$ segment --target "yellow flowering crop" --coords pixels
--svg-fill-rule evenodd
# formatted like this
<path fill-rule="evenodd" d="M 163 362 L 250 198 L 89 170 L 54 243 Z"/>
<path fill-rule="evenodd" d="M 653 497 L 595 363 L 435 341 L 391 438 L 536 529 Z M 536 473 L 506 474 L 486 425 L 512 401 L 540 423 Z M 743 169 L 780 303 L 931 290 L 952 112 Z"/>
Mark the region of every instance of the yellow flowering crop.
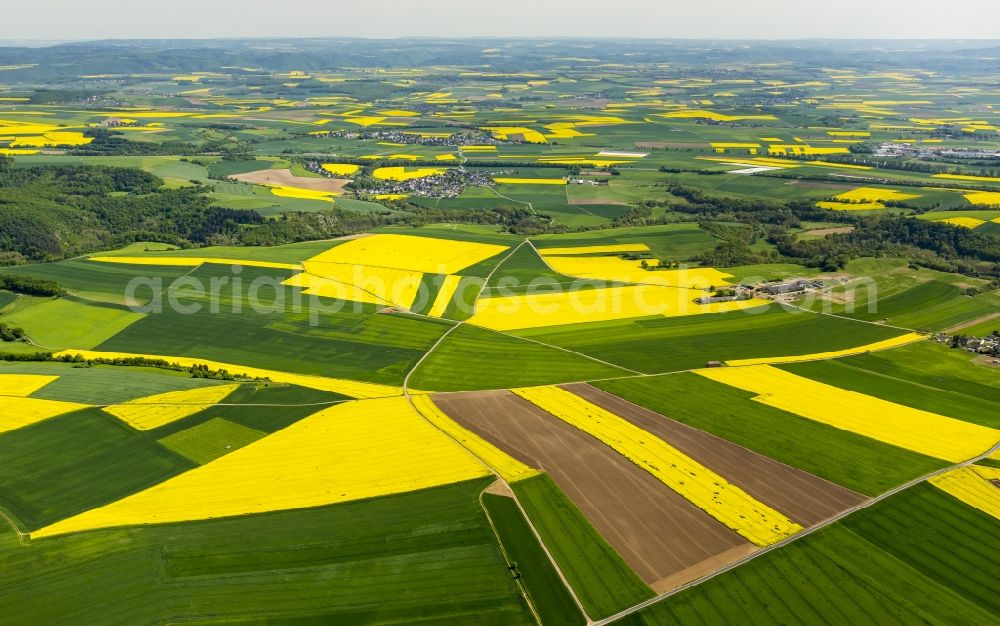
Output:
<path fill-rule="evenodd" d="M 952 217 L 939 220 L 936 221 L 970 229 L 974 229 L 987 222 L 984 220 L 972 217 Z"/>
<path fill-rule="evenodd" d="M 187 521 L 313 507 L 410 491 L 487 476 L 490 472 L 468 452 L 421 417 L 404 397 L 348 402 L 321 411 L 257 441 L 213 461 L 120 500 L 55 523 L 31 534 L 37 538 L 100 528 Z"/>
<path fill-rule="evenodd" d="M 23 374 L 0 374 L 0 396 L 12 396 L 25 397 L 30 395 L 58 378 L 59 376 Z"/>
<path fill-rule="evenodd" d="M 121 404 L 106 406 L 104 410 L 138 430 L 151 430 L 197 413 L 219 403 L 239 387 L 238 383 L 221 385 L 169 392 L 138 398 Z"/>
<path fill-rule="evenodd" d="M 546 137 L 540 132 L 527 127 L 507 126 L 496 126 L 494 127 L 483 127 L 482 130 L 490 131 L 496 139 L 503 140 L 509 140 L 511 136 L 521 135 L 524 141 L 530 143 L 547 143 Z"/>
<path fill-rule="evenodd" d="M 758 394 L 753 400 L 800 416 L 946 461 L 959 462 L 973 457 L 992 447 L 1000 438 L 998 430 L 921 410 L 825 384 L 766 365 L 753 365 L 744 367 L 729 367 L 698 370 L 698 374 L 715 381 Z"/>
<path fill-rule="evenodd" d="M 321 166 L 323 170 L 335 175 L 348 176 L 355 174 L 360 169 L 360 165 L 352 164 L 329 163 L 325 163 Z"/>
<path fill-rule="evenodd" d="M 1000 488 L 993 481 L 1000 481 L 1000 468 L 973 465 L 959 468 L 931 478 L 929 482 L 957 499 L 1000 520 Z"/>
<path fill-rule="evenodd" d="M 303 264 L 308 275 L 327 280 L 318 283 L 307 277 L 310 288 L 307 292 L 312 294 L 364 302 L 387 303 L 404 308 L 410 308 L 418 294 L 423 274 L 411 270 L 377 266 L 321 262 L 306 260 Z M 302 274 L 287 280 L 284 284 L 299 286 Z M 350 293 L 358 297 L 346 297 L 335 295 L 345 290 L 339 285 L 345 285 Z M 364 293 L 357 294 L 357 289 Z"/>
<path fill-rule="evenodd" d="M 974 205 L 995 206 L 1000 206 L 1000 192 L 972 192 L 964 194 L 964 196 L 969 203 Z"/>
<path fill-rule="evenodd" d="M 249 377 L 267 378 L 274 382 L 298 385 L 304 387 L 341 394 L 353 398 L 378 398 L 390 396 L 402 395 L 402 389 L 398 387 L 365 382 L 311 375 L 291 373 L 220 362 L 206 359 L 175 356 L 117 352 L 107 352 L 71 349 L 55 353 L 55 357 L 78 355 L 85 359 L 117 359 L 140 358 L 152 360 L 163 360 L 181 367 L 205 366 L 213 370 L 225 370 L 234 375 L 245 375 Z M 411 389 L 409 393 L 422 393 Z"/>
<path fill-rule="evenodd" d="M 375 234 L 345 242 L 309 259 L 308 262 L 344 263 L 406 269 L 426 273 L 452 274 L 507 250 L 506 246 L 463 241 L 394 234 Z"/>
<path fill-rule="evenodd" d="M 845 202 L 850 202 L 857 201 L 861 202 L 868 201 L 902 201 L 919 198 L 919 195 L 905 193 L 894 190 L 869 187 L 860 187 L 833 197 L 836 199 Z"/>
<path fill-rule="evenodd" d="M 757 299 L 741 301 L 698 304 L 693 301 L 699 296 L 693 290 L 655 285 L 635 285 L 631 286 L 586 289 L 483 298 L 477 301 L 475 314 L 468 319 L 469 323 L 496 330 L 510 330 L 661 315 L 666 316 L 683 316 L 739 310 L 767 305 L 768 301 Z"/>
<path fill-rule="evenodd" d="M 680 110 L 668 113 L 656 114 L 662 117 L 677 119 L 709 119 L 715 121 L 726 122 L 766 120 L 777 120 L 778 118 L 772 115 L 728 115 L 706 110 Z"/>
<path fill-rule="evenodd" d="M 93 141 L 93 137 L 88 137 L 79 132 L 71 131 L 55 132 L 49 132 L 41 135 L 27 136 L 18 135 L 14 141 L 9 145 L 12 147 L 42 147 L 67 145 L 76 146 L 88 144 Z M 16 127 L 10 130 L 18 131 Z"/>
<path fill-rule="evenodd" d="M 801 530 L 800 526 L 778 511 L 758 501 L 737 486 L 665 442 L 624 419 L 565 390 L 552 386 L 514 389 L 514 393 L 573 426 L 595 437 L 654 476 L 670 488 L 726 526 L 757 545 L 765 546 L 783 539 Z"/>
<path fill-rule="evenodd" d="M 513 482 L 537 475 L 540 471 L 526 465 L 454 421 L 433 402 L 430 396 L 412 396 L 412 402 L 419 412 L 429 421 L 456 440 L 468 450 L 496 472 L 506 481 Z"/>
<path fill-rule="evenodd" d="M 320 201 L 334 203 L 333 196 L 338 195 L 334 192 L 324 191 L 277 185 L 270 185 L 270 189 L 273 196 Z"/>
<path fill-rule="evenodd" d="M 5 396 L 0 398 L 0 433 L 17 429 L 60 415 L 89 407 L 90 405 L 85 404 L 16 396 Z"/>
<path fill-rule="evenodd" d="M 820 201 L 816 203 L 817 207 L 830 210 L 845 211 L 852 211 L 875 210 L 884 209 L 885 205 L 880 202 L 863 202 L 851 203 L 832 201 Z"/>
<path fill-rule="evenodd" d="M 375 200 L 390 201 L 396 201 L 404 199 L 409 196 L 406 194 L 376 194 L 374 197 Z"/>
<path fill-rule="evenodd" d="M 799 355 L 741 359 L 725 361 L 728 366 L 741 366 L 767 364 L 791 363 L 835 358 L 860 354 L 897 347 L 926 339 L 928 336 L 918 333 L 913 332 L 903 334 L 884 340 L 841 350 Z"/>
<path fill-rule="evenodd" d="M 932 178 L 938 178 L 954 180 L 971 181 L 1000 183 L 1000 177 L 987 177 L 971 175 L 943 174 L 934 174 Z"/>
<path fill-rule="evenodd" d="M 586 246 L 547 248 L 539 249 L 539 254 L 544 257 L 553 256 L 582 255 L 587 254 L 603 254 L 637 252 L 649 252 L 649 247 L 643 243 L 631 243 L 629 244 L 617 244 Z"/>
<path fill-rule="evenodd" d="M 499 184 L 532 185 L 566 185 L 568 180 L 561 178 L 514 178 L 498 177 L 493 180 Z"/>
<path fill-rule="evenodd" d="M 451 302 L 458 287 L 461 281 L 462 277 L 454 274 L 446 276 L 442 284 L 428 313 L 429 317 L 442 317 Z"/>
<path fill-rule="evenodd" d="M 204 264 L 238 265 L 245 266 L 292 270 L 302 270 L 302 265 L 294 264 L 242 259 L 233 259 L 210 257 L 153 256 L 90 256 L 88 260 L 98 262 L 126 264 L 195 267 Z"/>
<path fill-rule="evenodd" d="M 395 167 L 383 167 L 375 169 L 372 173 L 372 176 L 377 179 L 384 180 L 403 181 L 440 175 L 446 172 L 446 168 L 416 168 L 410 169 L 400 166 Z"/>
<path fill-rule="evenodd" d="M 712 268 L 698 268 L 650 271 L 642 268 L 642 260 L 628 260 L 613 256 L 559 256 L 545 255 L 545 261 L 554 270 L 565 275 L 581 278 L 702 289 L 712 286 L 725 286 L 731 275 Z"/>

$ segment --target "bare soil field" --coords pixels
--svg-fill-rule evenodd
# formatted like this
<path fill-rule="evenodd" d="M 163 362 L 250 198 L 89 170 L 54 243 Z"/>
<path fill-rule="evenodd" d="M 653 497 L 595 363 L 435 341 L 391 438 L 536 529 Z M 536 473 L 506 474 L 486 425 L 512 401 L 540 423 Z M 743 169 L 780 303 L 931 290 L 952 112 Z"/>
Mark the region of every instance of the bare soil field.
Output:
<path fill-rule="evenodd" d="M 845 226 L 843 227 L 838 227 L 815 229 L 800 233 L 804 236 L 813 236 L 817 237 L 824 236 L 831 234 L 843 234 L 852 232 L 855 228 L 852 226 Z"/>
<path fill-rule="evenodd" d="M 738 486 L 756 499 L 780 511 L 798 523 L 806 526 L 815 524 L 866 500 L 864 496 L 811 474 L 784 464 L 728 441 L 676 421 L 585 383 L 561 385 L 561 387 L 617 415 L 661 439 Z"/>
<path fill-rule="evenodd" d="M 290 169 L 265 169 L 252 172 L 229 176 L 239 181 L 263 185 L 279 185 L 319 191 L 342 193 L 345 185 L 350 181 L 346 179 L 303 177 L 293 175 Z"/>
<path fill-rule="evenodd" d="M 502 390 L 434 395 L 432 400 L 452 418 L 521 461 L 547 472 L 581 510 L 587 518 L 643 580 L 655 588 L 663 589 L 664 583 L 676 586 L 715 568 L 720 555 L 732 554 L 733 560 L 755 549 L 751 544 L 667 487 L 650 474 L 593 437 L 558 419 L 510 392 Z"/>

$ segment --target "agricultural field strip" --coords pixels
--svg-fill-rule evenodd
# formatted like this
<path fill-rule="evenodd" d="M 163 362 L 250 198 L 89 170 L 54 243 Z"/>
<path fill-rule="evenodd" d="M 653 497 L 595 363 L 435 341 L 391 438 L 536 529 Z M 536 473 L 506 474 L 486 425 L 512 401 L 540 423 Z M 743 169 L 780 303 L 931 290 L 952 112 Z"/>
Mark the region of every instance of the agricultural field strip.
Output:
<path fill-rule="evenodd" d="M 293 270 L 301 271 L 303 268 L 301 264 L 282 263 L 266 261 L 259 261 L 248 259 L 232 259 L 213 257 L 148 256 L 147 256 L 91 256 L 87 259 L 94 262 L 112 263 L 132 265 L 157 265 L 187 267 L 197 267 L 203 264 L 213 264 Z"/>
<path fill-rule="evenodd" d="M 477 454 L 469 445 L 458 438 L 455 433 L 447 430 L 426 415 L 410 393 L 409 382 L 410 377 L 444 340 L 454 330 L 465 324 L 465 319 L 458 322 L 445 331 L 411 368 L 404 379 L 402 387 L 404 396 L 413 408 L 426 422 L 449 438 L 475 458 L 509 489 L 509 485 L 504 477 Z M 513 498 L 530 529 L 577 606 L 589 624 L 593 622 L 566 576 L 517 497 L 513 494 Z M 517 250 L 529 241 L 525 240 L 510 249 L 506 256 L 496 265 L 484 279 L 476 298 L 478 300 L 486 286 L 497 271 Z M 480 499 L 480 504 L 488 518 L 488 512 Z M 494 533 L 499 543 L 499 536 L 493 527 Z"/>
<path fill-rule="evenodd" d="M 606 618 L 594 621 L 590 626 L 602 626 L 613 623 L 648 607 L 737 568 L 750 561 L 801 539 L 840 521 L 859 511 L 872 506 L 886 499 L 940 475 L 969 466 L 994 454 L 1000 452 L 1000 441 L 989 451 L 951 466 L 940 469 L 907 482 L 881 494 L 843 511 L 832 517 L 778 542 L 764 547 L 755 552 L 702 577 L 632 606 Z"/>
<path fill-rule="evenodd" d="M 1000 468 L 976 465 L 961 468 L 943 475 L 936 476 L 929 481 L 932 485 L 967 504 L 984 512 L 1000 520 Z"/>
<path fill-rule="evenodd" d="M 802 530 L 802 526 L 787 518 L 784 514 L 757 500 L 738 487 L 661 439 L 650 434 L 624 419 L 564 389 L 556 387 L 517 388 L 512 391 L 545 411 L 595 437 L 659 479 L 667 486 L 729 528 L 758 546 L 765 546 Z"/>
<path fill-rule="evenodd" d="M 694 287 L 679 285 L 666 285 L 661 282 L 651 282 L 628 280 L 617 278 L 613 282 L 626 283 L 632 285 L 637 285 L 653 287 L 660 287 L 669 286 L 678 289 L 684 289 L 704 295 L 706 293 L 705 289 Z M 541 259 L 548 269 L 558 274 L 564 274 L 566 273 L 557 269 L 550 263 L 549 256 L 560 257 L 564 255 L 545 255 L 545 249 L 540 249 L 534 246 L 533 242 L 529 238 L 528 242 Z M 573 258 L 571 255 L 565 258 Z M 583 277 L 587 279 L 593 277 Z M 655 275 L 654 271 L 650 273 Z M 699 271 L 696 269 L 691 271 Z"/>
<path fill-rule="evenodd" d="M 944 461 L 956 462 L 1000 441 L 1000 430 L 911 407 L 821 382 L 768 365 L 753 365 L 744 367 L 700 369 L 694 373 L 710 380 L 755 394 L 752 400 L 815 421 Z M 876 415 L 880 418 L 876 421 L 871 418 Z"/>
<path fill-rule="evenodd" d="M 726 360 L 726 365 L 732 367 L 739 367 L 766 364 L 798 363 L 803 362 L 834 359 L 861 354 L 873 353 L 907 345 L 927 339 L 929 335 L 912 332 L 882 341 L 837 351 L 831 351 L 809 354 L 778 357 L 767 357 L 744 359 Z"/>
<path fill-rule="evenodd" d="M 142 358 L 150 360 L 161 360 L 184 367 L 203 365 L 216 370 L 224 370 L 255 377 L 268 378 L 274 382 L 293 384 L 323 391 L 329 391 L 360 399 L 371 399 L 403 395 L 403 388 L 346 379 L 333 378 L 303 374 L 297 374 L 240 365 L 224 363 L 200 358 L 130 353 L 75 350 L 65 350 L 55 354 L 55 358 L 78 356 L 88 360 L 101 359 L 115 359 Z M 426 393 L 424 392 L 410 389 L 410 393 Z"/>
<path fill-rule="evenodd" d="M 31 533 L 33 538 L 93 529 L 197 520 L 314 507 L 422 489 L 490 475 L 488 468 L 416 411 L 409 398 L 397 397 L 362 400 L 337 405 L 312 414 L 245 447 L 104 506 L 100 506 L 47 525 Z"/>

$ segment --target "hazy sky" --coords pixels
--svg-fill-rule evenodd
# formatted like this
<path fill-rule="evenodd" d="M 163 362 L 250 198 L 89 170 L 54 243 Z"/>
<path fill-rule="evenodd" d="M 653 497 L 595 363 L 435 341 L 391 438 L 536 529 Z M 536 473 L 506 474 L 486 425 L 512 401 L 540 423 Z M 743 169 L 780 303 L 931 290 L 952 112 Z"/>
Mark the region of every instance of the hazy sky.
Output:
<path fill-rule="evenodd" d="M 425 36 L 618 36 L 694 38 L 1000 38 L 1000 0 L 507 0 L 4 0 L 0 15 L 0 39 L 198 38 L 252 36 L 350 36 L 373 37 Z"/>

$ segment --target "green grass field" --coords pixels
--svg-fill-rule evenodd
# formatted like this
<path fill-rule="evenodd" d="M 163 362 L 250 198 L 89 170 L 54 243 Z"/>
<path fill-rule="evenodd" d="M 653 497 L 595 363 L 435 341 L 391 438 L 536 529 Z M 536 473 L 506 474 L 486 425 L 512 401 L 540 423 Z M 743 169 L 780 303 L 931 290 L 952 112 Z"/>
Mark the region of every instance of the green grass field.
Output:
<path fill-rule="evenodd" d="M 221 418 L 213 418 L 195 426 L 172 434 L 159 440 L 161 445 L 199 465 L 203 465 L 232 451 L 250 444 L 268 434 Z"/>
<path fill-rule="evenodd" d="M 304 298 L 296 313 L 297 288 L 274 286 L 290 274 L 247 267 L 241 275 L 247 286 L 260 277 L 267 286 L 260 290 L 261 306 L 254 310 L 244 294 L 241 310 L 236 310 L 224 292 L 218 313 L 213 313 L 207 297 L 179 298 L 183 305 L 200 305 L 200 310 L 193 312 L 167 306 L 161 313 L 153 313 L 96 347 L 100 350 L 198 357 L 236 364 L 300 373 L 352 378 L 390 384 L 400 384 L 405 374 L 447 327 L 447 322 L 412 316 L 378 314 L 377 306 Z M 208 285 L 213 276 L 232 276 L 226 266 L 204 266 L 191 274 Z"/>
<path fill-rule="evenodd" d="M 31 395 L 38 398 L 93 404 L 113 404 L 144 396 L 178 390 L 191 389 L 225 382 L 202 378 L 193 378 L 189 373 L 152 368 L 103 365 L 84 367 L 75 364 L 50 362 L 0 362 L 0 374 L 39 374 L 60 377 Z"/>
<path fill-rule="evenodd" d="M 31 306 L 23 308 L 9 315 L 0 315 L 0 321 L 12 326 L 23 328 L 34 343 L 55 350 L 71 348 L 88 349 L 95 347 L 143 318 L 142 314 L 119 306 L 107 304 L 90 304 L 70 298 L 60 298 L 37 302 Z"/>
<path fill-rule="evenodd" d="M 10 531 L 0 535 L 0 560 L 5 572 L 14 573 L 0 594 L 0 604 L 8 608 L 5 618 L 14 622 L 91 621 L 97 613 L 108 623 L 133 623 L 147 620 L 153 611 L 181 622 L 239 623 L 265 614 L 270 621 L 293 624 L 326 624 L 470 623 L 501 626 L 533 623 L 529 611 L 519 596 L 476 498 L 485 482 L 472 481 L 409 494 L 325 507 L 199 522 L 77 534 L 19 545 Z"/>
<path fill-rule="evenodd" d="M 982 547 L 991 543 L 1000 529 L 1000 522 L 961 504 L 923 484 L 856 514 L 840 523 L 766 555 L 618 622 L 631 625 L 660 625 L 684 623 L 731 624 L 765 623 L 824 624 L 836 623 L 897 624 L 930 623 L 965 624 L 994 623 L 998 604 L 992 589 L 998 570 L 996 555 Z"/>
<path fill-rule="evenodd" d="M 804 354 L 855 347 L 901 334 L 899 330 L 832 317 L 796 311 L 789 313 L 772 304 L 769 308 L 682 317 L 655 317 L 515 331 L 517 335 L 566 348 L 645 373 L 659 373 L 703 367 L 707 361 Z"/>
<path fill-rule="evenodd" d="M 853 360 L 849 358 L 836 360 L 784 365 L 778 366 L 795 374 L 848 390 L 854 391 L 930 412 L 996 428 L 1000 426 L 1000 404 L 981 397 L 965 394 L 944 386 L 934 388 L 895 377 L 852 366 Z"/>
<path fill-rule="evenodd" d="M 577 381 L 623 375 L 629 372 L 575 354 L 515 337 L 471 326 L 464 325 L 449 334 L 416 370 L 410 380 L 410 384 L 417 389 L 440 391 L 452 391 L 482 389 L 496 389 Z"/>
<path fill-rule="evenodd" d="M 594 384 L 600 388 L 676 420 L 718 436 L 770 457 L 866 495 L 876 495 L 904 482 L 943 467 L 943 462 L 859 435 L 823 424 L 753 401 L 753 394 L 718 383 L 692 373 L 678 373 L 664 376 L 603 381 Z"/>
<path fill-rule="evenodd" d="M 556 624 L 565 625 L 582 624 L 586 621 L 522 514 L 514 498 L 484 493 L 483 502 L 495 527 L 509 559 L 516 565 L 516 570 L 544 624 Z"/>
<path fill-rule="evenodd" d="M 605 617 L 652 596 L 652 592 L 590 524 L 583 515 L 546 474 L 513 484 L 513 488 L 529 517 L 590 616 L 596 618 Z"/>

